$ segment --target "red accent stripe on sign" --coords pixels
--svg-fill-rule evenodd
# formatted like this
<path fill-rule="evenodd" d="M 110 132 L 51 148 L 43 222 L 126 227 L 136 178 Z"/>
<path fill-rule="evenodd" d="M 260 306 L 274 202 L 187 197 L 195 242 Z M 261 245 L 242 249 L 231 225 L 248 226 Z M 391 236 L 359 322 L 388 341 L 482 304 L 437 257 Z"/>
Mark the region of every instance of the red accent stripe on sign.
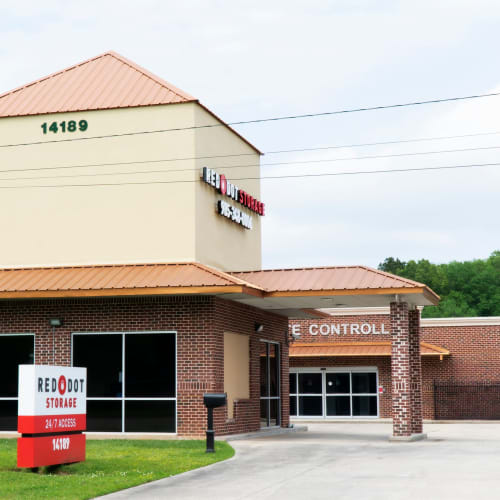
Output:
<path fill-rule="evenodd" d="M 85 461 L 86 441 L 85 435 L 81 434 L 72 434 L 68 435 L 46 436 L 25 438 L 23 437 L 18 439 L 17 454 L 17 466 L 20 468 L 28 468 L 52 465 Z"/>
<path fill-rule="evenodd" d="M 18 416 L 18 433 L 28 434 L 51 433 L 73 431 L 82 431 L 86 429 L 86 414 L 72 414 L 68 415 L 58 415 Z"/>

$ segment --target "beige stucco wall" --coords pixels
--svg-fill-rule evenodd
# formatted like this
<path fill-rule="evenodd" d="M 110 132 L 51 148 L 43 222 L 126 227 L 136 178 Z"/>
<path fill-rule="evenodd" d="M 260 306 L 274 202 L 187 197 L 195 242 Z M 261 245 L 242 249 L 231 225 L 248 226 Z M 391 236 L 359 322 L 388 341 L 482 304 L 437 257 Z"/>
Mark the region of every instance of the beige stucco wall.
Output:
<path fill-rule="evenodd" d="M 0 266 L 12 266 L 179 261 L 194 260 L 194 191 L 191 183 L 79 187 L 0 189 L 0 232 L 2 239 L 0 250 Z M 0 186 L 84 184 L 178 180 L 193 180 L 195 171 L 147 174 L 151 170 L 167 170 L 194 167 L 194 161 L 129 164 L 20 172 L 25 168 L 41 169 L 49 167 L 140 161 L 192 157 L 194 148 L 194 131 L 184 131 L 13 147 L 0 149 L 0 170 L 15 170 L 8 173 L 0 172 Z M 194 104 L 173 105 L 0 119 L 0 144 L 11 144 L 125 133 L 129 132 L 192 126 L 194 122 Z M 75 119 L 88 121 L 88 132 L 42 134 L 41 123 Z M 85 173 L 85 177 L 55 178 L 62 175 L 72 176 Z M 131 171 L 143 173 L 131 175 L 119 175 Z M 47 179 L 28 179 L 41 176 L 51 177 Z M 20 177 L 24 180 L 7 180 Z"/>
<path fill-rule="evenodd" d="M 196 255 L 198 261 L 229 271 L 261 269 L 261 217 L 229 198 L 221 195 L 211 186 L 200 181 L 196 186 Z M 197 128 L 195 136 L 195 144 L 198 168 L 200 172 L 203 166 L 215 169 L 220 174 L 224 174 L 228 180 L 262 202 L 260 191 L 260 154 L 228 128 L 219 126 L 207 128 Z M 252 215 L 253 229 L 248 229 L 216 213 L 216 204 L 218 199 L 224 199 L 234 206 Z M 201 107 L 196 107 L 195 118 L 197 126 L 221 123 Z M 210 158 L 202 158 L 221 154 L 224 157 Z M 253 178 L 248 180 L 238 180 L 238 178 Z"/>
<path fill-rule="evenodd" d="M 163 129 L 193 127 L 207 120 L 216 120 L 195 103 L 8 118 L 0 118 L 0 145 L 38 142 L 42 144 L 0 148 L 0 187 L 11 186 L 19 189 L 0 189 L 0 267 L 16 267 L 111 263 L 200 261 L 226 270 L 260 267 L 260 223 L 249 232 L 215 213 L 215 192 L 201 183 L 199 168 L 210 163 L 194 160 L 195 156 L 254 150 L 224 126 L 212 130 L 196 129 L 159 133 L 54 143 L 48 141 Z M 41 123 L 87 119 L 89 126 L 87 132 L 42 133 Z M 79 187 L 73 185 L 132 183 L 144 184 Z M 240 184 L 258 197 L 258 182 L 251 186 Z M 21 187 L 27 185 L 48 186 L 68 184 L 72 187 Z M 120 166 L 101 164 L 123 162 Z M 236 248 L 244 252 L 234 256 Z M 59 166 L 78 168 L 52 169 Z M 123 172 L 139 172 L 127 176 Z M 218 168 L 221 163 L 211 165 Z"/>
<path fill-rule="evenodd" d="M 224 335 L 224 390 L 227 394 L 227 402 L 228 418 L 233 418 L 234 402 L 237 399 L 249 399 L 249 337 L 245 335 L 225 332 Z"/>

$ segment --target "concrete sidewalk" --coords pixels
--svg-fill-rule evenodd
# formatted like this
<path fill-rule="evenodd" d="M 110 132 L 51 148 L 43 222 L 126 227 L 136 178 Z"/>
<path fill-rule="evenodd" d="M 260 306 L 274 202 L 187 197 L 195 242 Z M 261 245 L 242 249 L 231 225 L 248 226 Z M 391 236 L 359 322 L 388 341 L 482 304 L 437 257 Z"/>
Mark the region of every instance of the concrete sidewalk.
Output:
<path fill-rule="evenodd" d="M 426 426 L 424 430 L 430 438 L 425 441 L 406 443 L 387 441 L 392 427 L 388 424 L 324 423 L 308 425 L 309 431 L 256 439 L 234 441 L 230 443 L 236 450 L 236 457 L 228 461 L 112 494 L 101 498 L 114 499 L 132 498 L 149 499 L 164 498 L 190 500 L 217 499 L 370 499 L 377 500 L 468 499 L 479 500 L 500 498 L 500 424 L 436 424 Z"/>

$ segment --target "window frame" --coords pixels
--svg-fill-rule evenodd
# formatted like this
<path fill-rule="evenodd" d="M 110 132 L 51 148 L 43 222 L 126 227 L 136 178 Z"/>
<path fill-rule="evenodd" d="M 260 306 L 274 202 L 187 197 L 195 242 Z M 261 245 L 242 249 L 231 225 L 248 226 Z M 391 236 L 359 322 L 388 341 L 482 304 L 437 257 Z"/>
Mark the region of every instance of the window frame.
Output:
<path fill-rule="evenodd" d="M 280 428 L 282 419 L 281 414 L 282 405 L 281 398 L 281 347 L 280 342 L 263 339 L 259 339 L 259 342 L 266 344 L 266 360 L 267 378 L 266 382 L 267 386 L 267 396 L 259 395 L 259 403 L 263 400 L 267 400 L 267 426 L 261 426 L 261 428 Z M 277 368 L 277 381 L 278 396 L 270 396 L 271 381 L 270 345 L 277 345 L 277 360 L 276 364 Z M 270 425 L 270 420 L 271 400 L 277 400 L 278 402 L 276 425 Z M 260 414 L 260 403 L 259 405 L 259 416 Z M 259 357 L 260 355 L 260 345 L 259 347 Z M 259 371 L 260 369 L 260 359 L 259 361 Z"/>
<path fill-rule="evenodd" d="M 380 418 L 380 395 L 378 391 L 379 383 L 379 371 L 377 366 L 347 366 L 343 367 L 329 367 L 325 368 L 319 367 L 310 367 L 290 368 L 289 375 L 296 375 L 296 386 L 297 392 L 288 394 L 290 398 L 295 397 L 296 415 L 290 414 L 290 418 L 296 420 L 307 419 L 316 420 L 365 419 L 375 419 Z M 326 390 L 326 373 L 349 373 L 350 389 L 350 393 L 328 393 Z M 322 373 L 322 392 L 315 394 L 300 393 L 298 377 L 300 373 Z M 352 373 L 375 373 L 376 379 L 375 387 L 376 393 L 353 393 L 352 378 Z M 377 408 L 377 415 L 353 415 L 353 397 L 366 396 L 376 396 Z M 350 403 L 350 415 L 342 415 L 338 416 L 332 415 L 327 415 L 327 397 L 338 396 L 349 397 Z M 299 397 L 322 396 L 322 415 L 311 416 L 307 415 L 299 415 L 300 406 Z"/>
<path fill-rule="evenodd" d="M 36 337 L 35 333 L 23 332 L 16 332 L 12 333 L 0 333 L 0 338 L 5 337 L 29 336 L 33 337 L 32 338 L 33 344 L 33 364 L 36 364 Z M 19 401 L 19 390 L 17 397 L 6 397 L 8 396 L 2 397 L 0 394 L 0 401 Z M 11 431 L 0 431 L 7 433 L 17 433 L 17 425 L 16 428 Z"/>
<path fill-rule="evenodd" d="M 176 435 L 178 427 L 178 406 L 177 402 L 178 390 L 178 332 L 173 330 L 168 330 L 164 331 L 160 330 L 149 331 L 122 331 L 74 332 L 71 333 L 71 366 L 74 366 L 73 357 L 74 359 L 74 336 L 79 335 L 122 335 L 122 341 L 121 345 L 122 353 L 122 379 L 121 383 L 122 387 L 121 397 L 86 397 L 87 401 L 121 401 L 121 431 L 117 432 L 121 434 L 126 433 L 125 428 L 125 405 L 126 401 L 174 401 L 175 405 L 175 432 L 155 432 L 155 434 Z M 170 334 L 174 335 L 175 343 L 175 393 L 174 397 L 125 397 L 126 364 L 125 362 L 126 350 L 125 335 L 139 335 L 143 334 Z M 133 434 L 149 434 L 148 431 L 135 432 L 134 430 Z M 112 434 L 112 432 L 103 431 Z"/>

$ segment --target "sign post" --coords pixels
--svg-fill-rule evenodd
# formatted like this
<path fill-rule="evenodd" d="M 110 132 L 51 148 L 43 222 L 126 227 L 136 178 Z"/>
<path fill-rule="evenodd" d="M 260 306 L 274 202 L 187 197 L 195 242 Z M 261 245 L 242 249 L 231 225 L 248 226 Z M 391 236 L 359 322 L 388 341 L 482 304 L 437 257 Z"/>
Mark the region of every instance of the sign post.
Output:
<path fill-rule="evenodd" d="M 65 367 L 41 365 L 19 365 L 18 432 L 23 435 L 18 440 L 17 467 L 28 468 L 85 461 L 85 435 L 81 433 L 86 429 L 86 368 Z"/>

